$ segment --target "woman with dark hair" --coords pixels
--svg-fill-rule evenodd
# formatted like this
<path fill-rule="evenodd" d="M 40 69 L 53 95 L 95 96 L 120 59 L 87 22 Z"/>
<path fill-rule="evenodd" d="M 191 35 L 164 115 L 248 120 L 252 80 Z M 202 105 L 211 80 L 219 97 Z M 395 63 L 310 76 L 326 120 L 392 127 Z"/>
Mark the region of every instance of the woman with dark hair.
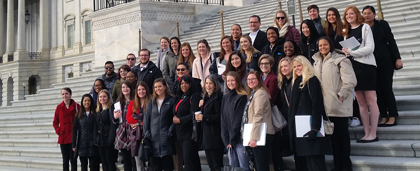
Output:
<path fill-rule="evenodd" d="M 177 99 L 176 104 L 173 110 L 174 110 L 173 122 L 175 127 L 175 133 L 177 141 L 181 144 L 182 154 L 183 154 L 184 168 L 185 171 L 201 171 L 201 167 L 200 160 L 198 154 L 198 143 L 192 139 L 193 127 L 193 123 L 194 113 L 200 109 L 198 105 L 201 98 L 197 90 L 196 81 L 190 76 L 186 75 L 180 78 L 180 85 L 177 91 Z"/>
<path fill-rule="evenodd" d="M 299 32 L 294 26 L 290 25 L 290 23 L 286 12 L 282 10 L 278 10 L 275 15 L 274 22 L 276 26 L 279 30 L 279 37 L 284 37 L 286 41 L 287 40 L 298 42 L 299 42 L 300 37 L 300 33 Z"/>
<path fill-rule="evenodd" d="M 142 140 L 143 136 L 143 123 L 144 113 L 147 105 L 149 101 L 152 97 L 149 89 L 144 81 L 140 81 L 136 86 L 134 100 L 130 101 L 127 111 L 126 119 L 128 124 L 130 124 L 131 129 L 130 130 L 131 150 L 131 154 L 135 159 L 137 171 L 146 171 L 146 166 L 144 162 L 140 160 L 140 158 L 138 154 L 138 150 Z"/>
<path fill-rule="evenodd" d="M 183 63 L 187 64 L 189 68 L 192 68 L 193 64 L 193 62 L 195 59 L 196 58 L 190 45 L 188 42 L 183 42 L 185 43 L 182 43 L 180 48 L 181 50 L 181 56 L 178 60 L 176 65 Z M 189 75 L 192 75 L 192 69 L 189 70 Z M 176 74 L 176 70 L 174 70 L 175 76 L 174 78 L 177 78 Z"/>
<path fill-rule="evenodd" d="M 190 70 L 191 68 L 185 63 L 181 63 L 177 64 L 176 70 L 174 71 L 176 71 L 177 79 L 174 83 L 170 88 L 170 89 L 172 93 L 173 94 L 177 94 L 177 91 L 180 85 L 180 81 L 181 77 L 185 76 L 186 75 L 190 75 L 189 72 L 190 74 Z"/>
<path fill-rule="evenodd" d="M 114 109 L 111 99 L 110 93 L 105 88 L 98 93 L 98 104 L 96 108 L 97 115 L 96 120 L 94 126 L 95 138 L 101 160 L 102 166 L 102 170 L 116 171 L 116 167 L 115 163 L 116 153 L 114 147 L 115 138 L 117 125 L 115 119 L 113 115 Z"/>
<path fill-rule="evenodd" d="M 247 93 L 243 87 L 241 80 L 237 72 L 233 71 L 229 71 L 226 75 L 226 86 L 228 89 L 228 93 L 223 96 L 221 108 L 221 134 L 222 140 L 225 146 L 228 150 L 232 150 L 232 155 L 228 155 L 230 165 L 243 168 L 246 171 L 250 171 L 248 158 L 245 154 L 245 149 L 243 145 L 243 140 L 240 134 L 241 124 L 242 118 L 246 103 L 247 99 Z"/>
<path fill-rule="evenodd" d="M 81 99 L 81 103 L 83 107 L 80 108 L 75 117 L 73 123 L 72 147 L 74 152 L 80 157 L 81 167 L 82 171 L 87 171 L 88 165 L 88 159 L 89 161 L 89 167 L 91 171 L 99 171 L 99 155 L 97 147 L 93 138 L 95 134 L 94 129 L 95 120 L 96 116 L 95 108 L 93 105 L 93 98 L 88 94 L 84 94 Z"/>
<path fill-rule="evenodd" d="M 202 39 L 197 42 L 198 57 L 194 60 L 192 68 L 193 68 L 192 75 L 192 77 L 197 78 L 201 80 L 201 87 L 205 86 L 204 85 L 204 80 L 209 74 L 210 76 L 210 71 L 209 69 L 212 63 L 215 58 L 213 57 L 213 53 L 211 53 L 211 49 L 206 39 Z"/>
<path fill-rule="evenodd" d="M 357 82 L 350 60 L 340 51 L 339 52 L 335 51 L 333 41 L 328 37 L 327 36 L 319 38 L 318 45 L 319 51 L 313 56 L 314 62 L 314 70 L 321 83 L 325 107 L 325 111 L 331 122 L 334 122 L 334 131 L 331 137 L 331 143 L 333 152 L 334 164 L 334 170 L 352 170 L 352 165 L 350 157 L 350 139 L 348 127 L 348 118 L 353 115 L 353 102 L 352 89 L 356 86 Z"/>
<path fill-rule="evenodd" d="M 163 78 L 159 78 L 154 81 L 153 94 L 152 99 L 148 102 L 145 113 L 143 123 L 144 132 L 146 140 L 151 142 L 152 153 L 152 157 L 150 163 L 151 170 L 158 171 L 163 171 L 161 170 L 169 171 L 173 171 L 172 155 L 175 151 L 173 146 L 172 135 L 174 125 L 173 124 L 173 115 L 174 117 L 173 109 L 175 105 L 175 99 L 170 91 L 168 86 L 166 82 Z"/>
<path fill-rule="evenodd" d="M 241 38 L 241 49 L 240 51 L 245 59 L 246 64 L 248 72 L 249 71 L 254 70 L 259 71 L 258 60 L 262 54 L 262 53 L 255 48 L 253 47 L 251 38 L 247 35 L 243 35 Z"/>
<path fill-rule="evenodd" d="M 115 141 L 114 146 L 116 150 L 120 150 L 123 158 L 124 164 L 124 170 L 132 170 L 133 167 L 136 167 L 135 163 L 135 159 L 131 156 L 131 142 L 129 134 L 130 130 L 130 126 L 127 122 L 126 118 L 129 104 L 134 98 L 135 91 L 133 90 L 134 88 L 129 81 L 124 81 L 122 84 L 122 91 L 121 89 L 122 94 L 118 97 L 116 102 L 120 102 L 121 108 L 121 110 L 114 111 L 114 118 L 120 120 L 117 123 L 118 126 L 116 132 L 116 137 Z"/>
<path fill-rule="evenodd" d="M 277 98 L 279 91 L 279 89 L 276 74 L 271 69 L 274 64 L 274 58 L 267 54 L 265 54 L 261 56 L 258 62 L 261 70 L 262 71 L 260 76 L 265 87 L 267 88 L 270 95 L 271 96 L 270 99 L 271 104 L 276 105 Z"/>
<path fill-rule="evenodd" d="M 246 76 L 248 72 L 246 65 L 245 59 L 244 59 L 239 51 L 234 51 L 229 57 L 229 58 L 228 62 L 226 66 L 226 70 L 223 73 L 223 75 L 227 75 L 228 72 L 233 71 L 237 72 L 238 75 L 240 79 L 244 89 L 247 87 L 245 87 L 246 83 Z M 225 89 L 227 89 L 226 87 Z M 227 93 L 226 91 L 225 93 Z"/>
<path fill-rule="evenodd" d="M 93 98 L 93 104 L 95 107 L 96 109 L 98 97 L 98 93 L 103 89 L 107 89 L 106 85 L 103 79 L 96 79 L 94 83 L 94 88 L 92 94 L 90 94 Z"/>
<path fill-rule="evenodd" d="M 299 47 L 301 51 L 301 54 L 307 58 L 311 63 L 312 65 L 313 61 L 312 57 L 318 50 L 316 46 L 317 39 L 319 38 L 319 35 L 317 30 L 312 20 L 307 19 L 302 22 L 300 27 L 301 35 L 301 39 L 298 44 Z"/>
<path fill-rule="evenodd" d="M 224 85 L 224 79 L 223 72 L 224 72 L 226 68 L 226 63 L 227 65 L 229 57 L 232 53 L 234 48 L 234 42 L 231 36 L 223 36 L 220 42 L 220 45 L 221 49 L 220 53 L 214 53 L 215 60 L 213 61 L 211 66 L 210 67 L 210 73 L 217 76 L 220 84 L 223 85 Z"/>
<path fill-rule="evenodd" d="M 113 102 L 116 102 L 117 98 L 121 95 L 121 87 L 122 83 L 126 80 L 127 73 L 131 71 L 131 68 L 127 65 L 123 65 L 118 69 L 117 73 L 117 77 L 118 79 L 115 83 L 112 92 L 112 96 Z"/>
<path fill-rule="evenodd" d="M 176 37 L 172 37 L 170 40 L 170 47 L 169 45 L 170 50 L 166 54 L 163 62 L 162 71 L 163 78 L 167 81 L 169 85 L 172 85 L 174 81 L 175 76 L 173 70 L 175 69 L 177 61 L 179 60 L 179 57 L 181 53 L 181 49 L 180 47 L 181 43 L 179 39 Z"/>
<path fill-rule="evenodd" d="M 264 47 L 262 51 L 263 54 L 267 54 L 271 55 L 274 59 L 274 64 L 272 68 L 272 70 L 277 74 L 278 62 L 281 58 L 283 53 L 283 45 L 285 41 L 285 39 L 284 37 L 280 37 L 279 39 L 279 32 L 278 28 L 274 27 L 269 27 L 267 30 L 267 38 L 269 43 L 265 46 Z"/>
<path fill-rule="evenodd" d="M 222 99 L 221 86 L 220 86 L 216 76 L 210 74 L 205 81 L 205 86 L 203 90 L 203 100 L 200 100 L 199 105 L 201 108 L 201 114 L 196 114 L 195 119 L 201 123 L 201 132 L 199 133 L 201 136 L 200 145 L 201 149 L 205 150 L 206 157 L 209 168 L 213 171 L 220 171 L 223 166 L 223 160 L 224 146 L 221 137 L 221 111 Z"/>
<path fill-rule="evenodd" d="M 376 20 L 375 17 L 376 16 L 375 9 L 371 6 L 364 7 L 362 12 L 366 23 L 371 27 L 373 35 L 375 45 L 375 49 L 373 53 L 375 57 L 377 66 L 376 70 L 377 72 L 377 87 L 376 85 L 377 102 L 381 118 L 379 125 L 380 127 L 384 127 L 393 126 L 397 125 L 396 121 L 396 117 L 398 117 L 398 112 L 395 98 L 392 87 L 393 81 L 394 69 L 401 69 L 403 65 L 399 51 L 399 50 L 390 27 L 387 21 L 383 20 Z"/>
<path fill-rule="evenodd" d="M 242 35 L 242 29 L 240 25 L 238 24 L 233 24 L 231 28 L 231 36 L 234 42 L 233 45 L 234 43 L 234 48 L 235 52 L 236 50 L 240 50 L 241 45 L 240 43 L 240 39 Z"/>
<path fill-rule="evenodd" d="M 295 41 L 286 40 L 283 46 L 284 47 L 283 51 L 285 52 L 283 53 L 281 58 L 288 57 L 289 57 L 291 61 L 294 57 L 295 57 L 299 55 L 300 55 L 300 51 L 298 46 Z M 279 69 L 278 72 L 280 72 Z"/>
<path fill-rule="evenodd" d="M 326 15 L 327 21 L 324 29 L 325 35 L 329 37 L 334 43 L 335 50 L 336 49 L 342 49 L 342 47 L 339 42 L 344 40 L 343 33 L 344 26 L 343 25 L 339 11 L 336 8 L 332 7 L 327 10 Z"/>
<path fill-rule="evenodd" d="M 77 112 L 80 108 L 80 105 L 75 102 L 71 97 L 72 96 L 72 92 L 70 88 L 65 87 L 61 91 L 61 95 L 63 100 L 57 107 L 54 115 L 53 126 L 58 137 L 58 142 L 57 142 L 60 146 L 63 162 L 63 171 L 69 171 L 69 161 L 71 164 L 71 171 L 77 171 L 77 162 L 76 158 L 73 158 L 72 142 L 73 124 L 74 119 Z"/>

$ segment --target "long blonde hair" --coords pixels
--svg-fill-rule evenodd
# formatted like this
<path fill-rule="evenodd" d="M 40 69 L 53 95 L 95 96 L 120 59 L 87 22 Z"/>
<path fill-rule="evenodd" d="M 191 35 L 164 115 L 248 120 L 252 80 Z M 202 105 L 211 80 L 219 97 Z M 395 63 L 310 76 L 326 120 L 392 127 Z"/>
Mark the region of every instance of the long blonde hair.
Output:
<path fill-rule="evenodd" d="M 285 25 L 286 23 L 290 23 L 290 22 L 288 18 L 287 14 L 284 10 L 280 10 L 276 12 L 274 18 L 274 23 L 276 27 L 280 30 L 281 28 L 278 23 L 276 17 L 277 19 L 277 14 L 281 13 L 282 14 L 284 15 L 285 19 Z"/>
<path fill-rule="evenodd" d="M 247 57 L 245 61 L 246 63 L 250 63 L 252 59 L 252 55 L 255 53 L 259 52 L 258 50 L 253 47 L 252 42 L 252 38 L 251 40 L 250 36 L 246 35 L 242 35 L 240 39 L 244 38 L 248 40 L 249 41 L 251 50 L 248 52 L 250 53 L 246 53 L 246 49 L 245 51 L 241 46 L 240 51 L 241 53 L 246 54 Z"/>
<path fill-rule="evenodd" d="M 282 89 L 282 85 L 284 81 L 285 80 L 287 79 L 285 74 L 284 76 L 281 71 L 281 64 L 283 61 L 287 61 L 292 69 L 292 73 L 293 71 L 292 64 L 291 60 L 292 62 L 291 58 L 287 57 L 282 58 L 279 62 L 278 67 L 278 75 L 277 73 L 278 85 L 279 89 Z"/>
<path fill-rule="evenodd" d="M 310 61 L 305 57 L 301 55 L 300 55 L 296 57 L 292 60 L 292 63 L 297 62 L 303 65 L 302 76 L 302 81 L 299 86 L 300 89 L 302 89 L 305 85 L 307 81 L 311 78 L 315 76 L 314 68 L 312 66 Z M 294 85 L 294 82 L 297 78 L 298 77 L 293 69 L 293 78 L 292 82 Z"/>
<path fill-rule="evenodd" d="M 98 94 L 97 101 L 97 105 L 96 112 L 101 112 L 99 111 L 103 110 L 103 106 L 102 105 L 99 101 L 99 98 L 101 93 L 105 93 L 107 95 L 108 99 L 108 101 L 106 103 L 107 107 L 110 108 L 112 107 L 111 96 L 108 90 L 106 89 L 102 89 Z"/>

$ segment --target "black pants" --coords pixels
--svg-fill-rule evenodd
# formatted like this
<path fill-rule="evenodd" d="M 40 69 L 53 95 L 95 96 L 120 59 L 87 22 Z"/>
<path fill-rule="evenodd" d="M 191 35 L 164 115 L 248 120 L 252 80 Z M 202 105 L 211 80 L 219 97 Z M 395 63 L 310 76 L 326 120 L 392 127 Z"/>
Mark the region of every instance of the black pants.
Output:
<path fill-rule="evenodd" d="M 378 63 L 377 66 L 377 77 L 376 75 L 377 82 L 376 86 L 377 102 L 380 113 L 381 118 L 396 117 L 398 116 L 397 106 L 396 108 L 396 102 L 392 87 L 393 83 L 393 76 L 394 70 L 393 65 L 391 61 L 388 62 L 388 64 L 384 64 Z"/>
<path fill-rule="evenodd" d="M 131 156 L 131 150 L 123 149 L 121 149 L 122 159 L 123 157 L 124 169 L 126 171 L 132 171 L 136 170 L 136 165 L 134 157 Z"/>
<path fill-rule="evenodd" d="M 266 146 L 259 146 L 252 148 L 252 151 L 254 156 L 255 164 L 255 170 L 258 171 L 266 171 L 270 170 L 269 167 L 270 155 L 269 155 L 272 150 L 271 149 L 271 145 L 273 144 L 274 140 L 274 135 L 268 134 L 266 136 Z M 274 170 L 278 171 L 279 166 L 279 162 L 281 166 L 282 161 L 281 154 L 276 154 L 272 153 L 273 156 L 276 156 L 274 155 L 280 156 L 280 158 L 281 160 L 276 159 L 275 161 L 273 157 L 273 164 L 276 169 Z"/>
<path fill-rule="evenodd" d="M 294 154 L 295 166 L 295 171 L 308 171 L 308 165 L 307 167 L 306 157 L 302 156 L 297 156 L 295 152 Z"/>
<path fill-rule="evenodd" d="M 306 160 L 308 168 L 308 171 L 327 171 L 325 160 L 325 156 L 323 155 L 316 155 L 314 156 L 306 156 Z"/>
<path fill-rule="evenodd" d="M 360 111 L 358 103 L 356 97 L 353 101 L 353 117 L 357 117 L 360 121 L 361 120 Z"/>
<path fill-rule="evenodd" d="M 63 171 L 69 171 L 69 161 L 71 164 L 71 171 L 77 171 L 77 159 L 76 159 L 73 157 L 74 153 L 72 149 L 72 145 L 71 143 L 69 144 L 60 144 L 61 154 L 62 152 L 63 166 Z"/>
<path fill-rule="evenodd" d="M 165 155 L 167 156 L 159 157 L 152 157 L 150 161 L 150 170 L 153 171 L 163 171 L 161 170 L 168 171 L 173 171 L 173 166 L 172 155 Z"/>
<path fill-rule="evenodd" d="M 102 170 L 105 171 L 116 171 L 115 158 L 115 151 L 113 147 L 111 146 L 107 147 L 98 147 L 98 149 L 102 164 Z"/>
<path fill-rule="evenodd" d="M 330 137 L 333 153 L 334 165 L 334 169 L 339 170 L 351 170 L 352 166 L 352 163 L 350 157 L 350 153 L 351 149 L 350 142 L 349 132 L 347 124 L 348 122 L 348 118 L 346 117 L 329 117 L 330 121 L 334 123 L 334 132 Z"/>
<path fill-rule="evenodd" d="M 278 131 L 276 134 L 272 135 L 266 135 L 269 136 L 267 140 L 272 139 L 271 142 L 267 142 L 269 143 L 269 148 L 271 148 L 270 150 L 272 162 L 273 162 L 274 170 L 275 171 L 283 171 L 284 169 L 282 154 L 283 151 L 281 146 L 279 145 L 281 141 L 282 135 L 282 131 Z"/>
<path fill-rule="evenodd" d="M 205 150 L 206 157 L 209 167 L 212 171 L 215 170 L 221 170 L 221 169 L 223 166 L 223 160 L 224 148 L 221 148 L 217 149 L 209 149 Z"/>
<path fill-rule="evenodd" d="M 82 171 L 88 171 L 88 162 L 89 160 L 89 165 L 90 171 L 99 171 L 99 157 L 97 156 L 84 157 L 80 156 L 81 168 Z"/>
<path fill-rule="evenodd" d="M 182 140 L 184 141 L 180 141 L 180 143 L 182 147 L 183 154 L 184 168 L 183 170 L 186 171 L 201 171 L 201 166 L 199 157 L 198 152 L 198 143 L 197 143 L 192 140 Z"/>

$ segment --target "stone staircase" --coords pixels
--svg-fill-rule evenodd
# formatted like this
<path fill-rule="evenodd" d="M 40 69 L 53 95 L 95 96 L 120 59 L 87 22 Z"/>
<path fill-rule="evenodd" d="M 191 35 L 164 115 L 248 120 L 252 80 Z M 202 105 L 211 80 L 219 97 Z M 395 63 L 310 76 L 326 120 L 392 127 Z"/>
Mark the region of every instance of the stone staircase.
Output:
<path fill-rule="evenodd" d="M 400 49 L 404 64 L 404 69 L 396 72 L 394 79 L 394 89 L 400 114 L 398 121 L 399 126 L 388 128 L 378 128 L 379 142 L 368 144 L 357 144 L 354 140 L 361 137 L 363 132 L 362 127 L 351 128 L 353 170 L 358 171 L 364 171 L 385 170 L 389 171 L 402 170 L 420 170 L 420 161 L 417 153 L 420 149 L 420 99 L 420 76 L 418 75 L 420 67 L 420 45 L 418 29 L 420 29 L 420 0 L 405 1 L 401 0 L 382 0 L 382 7 L 386 19 L 390 24 Z M 57 136 L 52 127 L 52 122 L 56 105 L 61 102 L 60 90 L 64 87 L 70 87 L 73 91 L 73 99 L 79 102 L 82 95 L 89 92 L 95 78 L 104 73 L 102 67 L 97 67 L 92 71 L 70 79 L 64 83 L 53 84 L 51 88 L 39 90 L 36 95 L 26 95 L 26 100 L 13 101 L 12 106 L 0 107 L 0 133 L 0 170 L 4 171 L 27 170 L 33 171 L 44 170 L 61 170 L 61 155 L 57 140 Z M 273 18 L 278 2 L 270 1 L 262 1 L 252 5 L 224 11 L 225 33 L 230 35 L 230 26 L 236 23 L 241 24 L 244 34 L 249 33 L 248 17 L 253 14 L 259 15 L 262 19 L 262 31 L 273 24 Z M 196 52 L 196 43 L 199 39 L 206 38 L 209 42 L 213 51 L 219 51 L 220 31 L 219 14 L 211 14 L 207 20 L 187 30 L 180 36 L 182 42 L 189 41 L 194 52 Z M 320 7 L 321 17 L 325 18 L 325 11 L 330 7 L 337 7 L 342 15 L 346 6 L 355 5 L 360 9 L 367 4 L 376 6 L 376 0 L 370 0 L 361 1 L 355 0 L 339 1 L 327 0 L 321 1 L 307 0 L 302 2 L 304 18 L 309 18 L 305 8 L 311 4 L 316 4 Z M 284 159 L 289 168 L 293 168 L 293 160 L 290 156 Z M 125 60 L 114 61 L 116 68 L 125 63 Z M 327 164 L 331 169 L 332 163 L 332 157 L 327 155 Z M 204 153 L 200 152 L 202 164 L 206 164 Z M 295 15 L 296 24 L 299 28 L 299 15 Z M 282 0 L 283 7 L 285 8 L 286 1 Z M 118 169 L 122 170 L 121 164 Z"/>

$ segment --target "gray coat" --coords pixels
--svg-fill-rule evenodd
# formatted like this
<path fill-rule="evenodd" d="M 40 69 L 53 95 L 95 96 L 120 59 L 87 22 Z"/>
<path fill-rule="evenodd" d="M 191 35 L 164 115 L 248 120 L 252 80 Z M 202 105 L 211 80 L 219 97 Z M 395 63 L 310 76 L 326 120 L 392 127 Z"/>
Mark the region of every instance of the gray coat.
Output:
<path fill-rule="evenodd" d="M 168 51 L 166 54 L 166 55 L 163 62 L 162 69 L 161 68 L 163 77 L 167 81 L 169 85 L 172 85 L 174 81 L 175 75 L 174 76 L 175 72 L 174 71 L 176 67 L 176 64 L 179 58 L 179 54 L 177 55 L 175 55 L 172 51 Z"/>

